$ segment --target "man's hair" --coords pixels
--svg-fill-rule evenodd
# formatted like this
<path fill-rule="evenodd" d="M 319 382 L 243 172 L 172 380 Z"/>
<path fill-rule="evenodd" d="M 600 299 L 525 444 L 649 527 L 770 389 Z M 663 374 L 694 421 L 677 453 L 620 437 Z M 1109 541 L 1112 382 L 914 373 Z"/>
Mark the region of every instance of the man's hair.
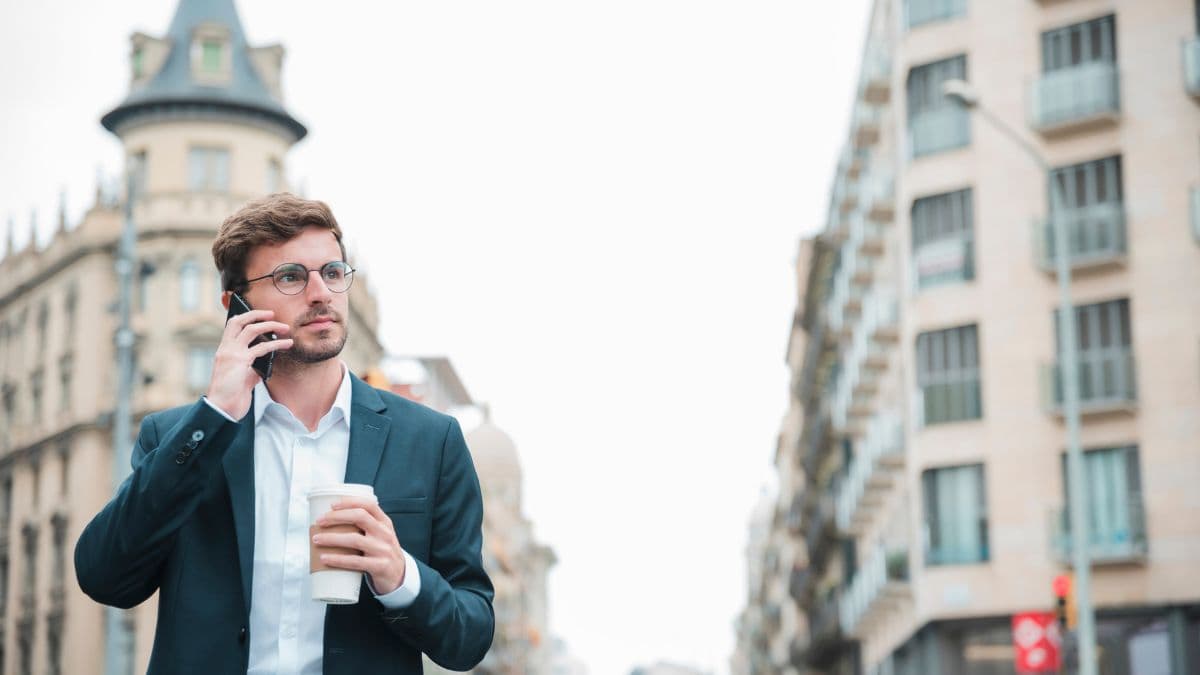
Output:
<path fill-rule="evenodd" d="M 344 262 L 347 258 L 341 231 L 328 205 L 321 201 L 304 199 L 289 193 L 281 192 L 247 202 L 237 211 L 225 219 L 219 229 L 212 247 L 213 260 L 221 276 L 222 288 L 227 291 L 240 291 L 246 280 L 246 264 L 252 249 L 263 244 L 280 244 L 297 237 L 307 226 L 329 229 L 337 240 Z"/>

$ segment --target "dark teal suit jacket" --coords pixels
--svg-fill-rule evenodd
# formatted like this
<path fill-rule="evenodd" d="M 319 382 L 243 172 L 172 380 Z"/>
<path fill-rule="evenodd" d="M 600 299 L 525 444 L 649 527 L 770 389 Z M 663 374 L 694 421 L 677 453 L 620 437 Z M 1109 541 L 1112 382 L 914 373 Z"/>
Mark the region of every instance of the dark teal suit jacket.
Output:
<path fill-rule="evenodd" d="M 247 672 L 254 532 L 254 420 L 252 412 L 235 424 L 200 402 L 150 415 L 143 420 L 132 458 L 133 471 L 112 500 L 85 528 L 75 548 L 75 570 L 82 590 L 99 603 L 128 609 L 160 591 L 158 617 L 149 675 Z M 457 421 L 406 399 L 377 390 L 352 376 L 351 427 L 345 482 L 372 484 L 381 506 L 393 521 L 400 545 L 416 559 L 422 589 L 412 606 L 387 612 L 363 583 L 358 604 L 326 607 L 323 665 L 325 675 L 421 674 L 421 652 L 449 670 L 466 670 L 478 664 L 490 647 L 494 631 L 493 588 L 481 562 L 482 501 L 476 473 Z"/>

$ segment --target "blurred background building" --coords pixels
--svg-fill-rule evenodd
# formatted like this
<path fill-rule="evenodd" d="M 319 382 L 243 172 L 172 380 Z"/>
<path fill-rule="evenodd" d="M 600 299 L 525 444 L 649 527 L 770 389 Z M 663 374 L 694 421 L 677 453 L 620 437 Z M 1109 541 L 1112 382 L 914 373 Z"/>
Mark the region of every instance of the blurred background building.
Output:
<path fill-rule="evenodd" d="M 798 252 L 799 299 L 786 361 L 794 375 L 776 463 L 780 493 L 751 539 L 751 593 L 740 627 L 735 673 L 992 674 L 1015 672 L 1011 617 L 1018 612 L 1053 609 L 1052 579 L 1070 566 L 1070 522 L 1066 517 L 1065 445 L 1053 236 L 1048 224 L 1054 189 L 1068 233 L 1078 357 L 1089 540 L 1101 673 L 1200 673 L 1200 589 L 1192 579 L 1200 564 L 1200 500 L 1194 487 L 1200 467 L 1200 329 L 1200 3 L 1177 0 L 1033 0 L 1001 3 L 976 0 L 875 0 L 846 145 L 834 177 L 827 225 Z M 964 79 L 980 98 L 974 113 L 943 95 L 944 82 Z M 1026 154 L 1029 148 L 1046 160 L 1048 175 Z M 1011 136 L 987 121 L 988 114 L 1017 132 Z"/>
<path fill-rule="evenodd" d="M 82 594 L 74 580 L 72 550 L 83 527 L 112 495 L 112 430 L 117 377 L 114 348 L 117 244 L 122 230 L 125 189 L 100 178 L 94 203 L 79 223 L 71 224 L 61 211 L 52 241 L 39 245 L 34 216 L 26 248 L 13 250 L 14 224 L 9 221 L 4 258 L 0 259 L 0 673 L 100 673 L 105 651 L 104 609 Z M 232 0 L 180 0 L 165 36 L 131 36 L 129 93 L 100 122 L 122 142 L 134 182 L 133 218 L 137 231 L 132 313 L 134 352 L 133 426 L 150 412 L 194 401 L 205 391 L 224 321 L 219 277 L 212 264 L 211 247 L 218 225 L 248 199 L 291 188 L 284 164 L 289 148 L 308 132 L 283 105 L 281 79 L 283 46 L 249 47 Z M 533 540 L 531 523 L 520 511 L 521 474 L 514 444 L 484 416 L 483 423 L 455 370 L 446 358 L 387 359 L 377 331 L 379 310 L 364 271 L 359 270 L 350 292 L 349 340 L 342 356 L 352 371 L 369 381 L 463 419 L 468 436 L 485 494 L 485 564 L 497 586 L 497 640 L 478 673 L 549 673 L 555 663 L 573 664 L 562 642 L 553 651 L 547 647 L 546 577 L 555 560 L 549 548 Z M 152 643 L 157 605 L 154 598 L 125 613 L 134 672 L 145 672 Z"/>

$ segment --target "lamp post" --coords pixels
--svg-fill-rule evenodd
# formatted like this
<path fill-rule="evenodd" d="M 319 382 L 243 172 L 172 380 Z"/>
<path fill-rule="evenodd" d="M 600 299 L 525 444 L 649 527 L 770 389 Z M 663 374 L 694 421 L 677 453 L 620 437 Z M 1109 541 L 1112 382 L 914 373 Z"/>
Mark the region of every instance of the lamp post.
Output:
<path fill-rule="evenodd" d="M 1064 200 L 1057 180 L 1052 179 L 1049 165 L 1036 148 L 980 103 L 978 94 L 970 84 L 962 80 L 950 80 L 943 84 L 942 93 L 946 98 L 968 110 L 974 110 L 987 122 L 1021 149 L 1050 181 L 1050 221 L 1055 243 L 1055 268 L 1058 281 L 1060 310 L 1058 316 L 1061 351 L 1059 371 L 1063 394 L 1063 412 L 1067 433 L 1068 509 L 1078 617 L 1078 632 L 1080 675 L 1096 675 L 1095 622 L 1090 590 L 1090 558 L 1087 546 L 1087 491 L 1080 440 L 1080 421 L 1076 315 L 1072 301 L 1067 225 L 1063 215 Z"/>

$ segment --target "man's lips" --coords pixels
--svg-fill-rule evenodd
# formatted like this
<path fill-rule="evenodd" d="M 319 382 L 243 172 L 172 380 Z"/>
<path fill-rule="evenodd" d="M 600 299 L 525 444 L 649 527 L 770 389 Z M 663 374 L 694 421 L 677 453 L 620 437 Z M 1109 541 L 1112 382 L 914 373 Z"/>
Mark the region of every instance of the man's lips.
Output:
<path fill-rule="evenodd" d="M 309 326 L 319 328 L 325 328 L 331 326 L 336 322 L 330 317 L 323 317 L 304 323 L 303 326 Z"/>

